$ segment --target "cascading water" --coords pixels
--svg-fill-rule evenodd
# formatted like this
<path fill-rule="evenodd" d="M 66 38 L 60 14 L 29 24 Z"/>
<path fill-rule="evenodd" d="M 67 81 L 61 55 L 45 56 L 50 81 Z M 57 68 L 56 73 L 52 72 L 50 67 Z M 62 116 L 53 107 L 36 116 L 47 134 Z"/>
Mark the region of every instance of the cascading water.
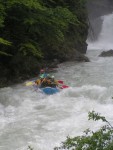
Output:
<path fill-rule="evenodd" d="M 87 42 L 89 43 L 88 45 L 88 49 L 97 49 L 106 50 L 113 49 L 113 12 L 112 14 L 106 15 L 101 17 L 101 18 L 103 21 L 102 28 L 98 38 L 96 42 Z"/>
<path fill-rule="evenodd" d="M 57 79 L 64 80 L 66 84 L 70 86 L 70 88 L 64 90 L 57 94 L 49 96 L 44 95 L 38 91 L 37 92 L 31 87 L 27 87 L 23 84 L 5 88 L 0 89 L 0 150 L 27 150 L 29 144 L 35 150 L 53 150 L 54 146 L 59 146 L 60 143 L 65 140 L 67 135 L 74 136 L 81 135 L 83 131 L 89 128 L 96 130 L 104 124 L 101 122 L 96 122 L 88 121 L 87 117 L 89 111 L 95 110 L 95 111 L 100 113 L 107 118 L 107 119 L 112 125 L 113 123 L 113 68 L 111 64 L 113 64 L 113 58 L 104 58 L 98 57 L 101 51 L 95 50 L 88 50 L 87 55 L 91 61 L 86 63 L 82 62 L 78 63 L 74 62 L 69 62 L 59 65 L 58 71 L 55 75 Z M 112 40 L 111 41 L 113 31 L 112 30 L 113 28 L 111 20 L 112 20 L 113 14 L 102 17 L 104 18 L 102 30 L 98 41 L 91 48 L 96 49 L 102 48 L 102 47 L 107 45 L 106 49 L 111 48 Z M 91 44 L 90 42 L 88 47 L 90 48 Z"/>

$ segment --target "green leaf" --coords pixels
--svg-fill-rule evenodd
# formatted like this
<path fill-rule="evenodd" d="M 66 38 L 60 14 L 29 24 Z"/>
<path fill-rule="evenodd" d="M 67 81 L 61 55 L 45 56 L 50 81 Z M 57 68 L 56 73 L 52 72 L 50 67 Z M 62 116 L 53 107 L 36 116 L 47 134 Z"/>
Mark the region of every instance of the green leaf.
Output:
<path fill-rule="evenodd" d="M 0 51 L 0 55 L 9 56 L 14 56 L 12 55 L 2 51 Z"/>
<path fill-rule="evenodd" d="M 8 0 L 6 3 L 6 4 L 8 8 L 12 7 L 12 6 L 17 4 L 18 5 L 23 5 L 29 8 L 30 9 L 43 9 L 42 5 L 40 5 L 40 3 L 36 0 Z"/>
<path fill-rule="evenodd" d="M 89 112 L 88 117 L 89 115 L 89 120 L 92 119 L 96 121 L 97 120 L 102 120 L 103 122 L 107 122 L 107 121 L 104 116 L 100 116 L 100 114 L 99 113 L 95 113 L 95 111 L 91 111 L 93 112 Z"/>
<path fill-rule="evenodd" d="M 1 2 L 0 4 L 0 27 L 4 27 L 3 26 L 5 15 L 5 8 L 3 4 Z"/>
<path fill-rule="evenodd" d="M 0 44 L 2 44 L 10 46 L 12 45 L 12 43 L 2 38 L 0 38 Z"/>
<path fill-rule="evenodd" d="M 30 55 L 30 54 L 36 57 L 40 58 L 44 57 L 43 56 L 38 46 L 32 43 L 28 42 L 29 43 L 24 43 L 20 45 L 19 51 L 23 53 L 24 56 Z"/>
<path fill-rule="evenodd" d="M 108 125 L 102 127 L 98 130 L 94 132 L 95 131 L 90 131 L 89 129 L 84 132 L 86 134 L 72 138 L 71 137 L 67 137 L 66 141 L 64 141 L 60 147 L 57 147 L 53 149 L 56 150 L 112 150 L 113 148 L 113 129 L 109 122 L 104 118 L 106 117 L 100 116 L 99 115 L 99 114 L 94 112 L 94 111 L 90 112 L 89 111 L 89 115 L 90 119 L 97 120 L 102 119 L 102 121 L 104 121 L 108 123 Z"/>

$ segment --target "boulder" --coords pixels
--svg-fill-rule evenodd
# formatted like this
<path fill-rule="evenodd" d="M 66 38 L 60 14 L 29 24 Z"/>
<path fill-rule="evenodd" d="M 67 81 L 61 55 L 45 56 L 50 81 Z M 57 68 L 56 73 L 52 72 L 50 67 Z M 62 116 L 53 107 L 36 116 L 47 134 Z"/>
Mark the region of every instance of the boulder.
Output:
<path fill-rule="evenodd" d="M 113 57 L 113 50 L 111 49 L 112 50 L 104 51 L 98 56 L 101 57 Z"/>
<path fill-rule="evenodd" d="M 74 59 L 75 61 L 79 61 L 82 62 L 80 61 L 85 62 L 90 62 L 89 58 L 83 54 L 79 53 L 81 52 L 76 51 L 76 54 Z"/>
<path fill-rule="evenodd" d="M 73 61 L 84 62 L 90 62 L 89 58 L 83 54 L 78 51 L 74 49 L 73 48 L 73 52 L 69 54 L 67 54 L 67 58 L 65 58 L 69 61 Z"/>

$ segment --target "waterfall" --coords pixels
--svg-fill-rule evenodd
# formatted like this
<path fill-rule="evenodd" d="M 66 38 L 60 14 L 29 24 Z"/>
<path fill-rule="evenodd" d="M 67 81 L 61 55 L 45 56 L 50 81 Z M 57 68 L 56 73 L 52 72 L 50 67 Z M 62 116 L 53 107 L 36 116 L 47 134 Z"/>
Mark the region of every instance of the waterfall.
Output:
<path fill-rule="evenodd" d="M 103 21 L 101 31 L 96 41 L 94 42 L 90 42 L 92 41 L 87 40 L 88 45 L 88 49 L 97 49 L 106 50 L 113 49 L 113 12 L 112 14 L 106 15 L 101 17 L 101 18 Z M 96 26 L 95 27 L 96 29 Z"/>

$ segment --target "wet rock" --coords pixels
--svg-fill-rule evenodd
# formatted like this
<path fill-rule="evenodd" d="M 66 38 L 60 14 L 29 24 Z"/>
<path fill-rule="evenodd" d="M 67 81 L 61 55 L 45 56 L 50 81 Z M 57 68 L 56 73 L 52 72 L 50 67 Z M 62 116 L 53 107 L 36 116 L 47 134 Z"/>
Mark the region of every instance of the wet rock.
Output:
<path fill-rule="evenodd" d="M 74 49 L 73 49 L 71 53 L 65 54 L 65 56 L 67 61 L 72 61 L 85 62 L 90 62 L 89 58 L 85 56 L 85 55 Z"/>
<path fill-rule="evenodd" d="M 108 51 L 104 51 L 98 56 L 101 57 L 113 57 L 113 50 L 112 49 Z"/>
<path fill-rule="evenodd" d="M 77 51 L 76 50 L 76 55 L 75 60 L 85 62 L 90 62 L 89 58 L 85 56 L 85 55 L 80 53 Z"/>
<path fill-rule="evenodd" d="M 58 59 L 53 59 L 50 63 L 48 60 L 47 65 L 47 67 L 50 68 L 58 68 L 58 64 L 60 63 Z"/>

